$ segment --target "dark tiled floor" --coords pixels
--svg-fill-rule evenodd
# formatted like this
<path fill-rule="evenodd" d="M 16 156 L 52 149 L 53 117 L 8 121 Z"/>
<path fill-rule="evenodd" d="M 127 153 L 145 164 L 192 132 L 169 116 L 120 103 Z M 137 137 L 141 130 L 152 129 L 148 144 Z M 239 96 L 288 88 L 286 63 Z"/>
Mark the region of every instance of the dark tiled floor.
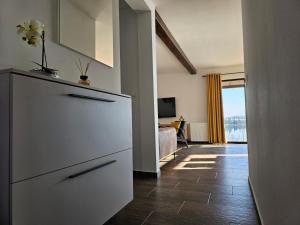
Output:
<path fill-rule="evenodd" d="M 161 170 L 161 176 L 159 179 L 147 178 L 134 178 L 134 200 L 129 204 L 115 216 L 106 223 L 106 225 L 257 225 L 259 224 L 253 201 L 248 184 L 248 169 L 247 146 L 243 145 L 211 146 L 208 145 L 204 146 L 192 146 L 188 149 L 184 149 L 178 152 L 176 159 L 165 165 Z"/>

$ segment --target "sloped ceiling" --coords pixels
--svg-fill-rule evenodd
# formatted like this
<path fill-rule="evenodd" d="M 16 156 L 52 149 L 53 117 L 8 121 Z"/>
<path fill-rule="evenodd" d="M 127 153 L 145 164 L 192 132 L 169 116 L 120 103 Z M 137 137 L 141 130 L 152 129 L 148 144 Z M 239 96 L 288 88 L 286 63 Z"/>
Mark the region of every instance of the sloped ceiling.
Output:
<path fill-rule="evenodd" d="M 179 44 L 190 60 L 197 69 L 219 67 L 223 67 L 235 65 L 240 65 L 244 63 L 243 56 L 242 16 L 241 9 L 241 0 L 154 0 L 157 10 Z M 167 48 L 162 41 L 157 38 L 157 57 L 158 73 L 175 73 L 187 72 L 183 66 L 178 61 Z"/>

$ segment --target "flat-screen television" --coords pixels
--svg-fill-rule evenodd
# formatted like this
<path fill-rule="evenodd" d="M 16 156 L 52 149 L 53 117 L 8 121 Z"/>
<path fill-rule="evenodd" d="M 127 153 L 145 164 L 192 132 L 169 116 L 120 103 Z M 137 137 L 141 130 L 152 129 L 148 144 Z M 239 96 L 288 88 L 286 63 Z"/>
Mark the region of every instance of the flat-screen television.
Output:
<path fill-rule="evenodd" d="M 158 116 L 159 118 L 163 118 L 176 117 L 176 104 L 175 97 L 170 97 L 168 98 L 159 98 L 158 101 Z"/>

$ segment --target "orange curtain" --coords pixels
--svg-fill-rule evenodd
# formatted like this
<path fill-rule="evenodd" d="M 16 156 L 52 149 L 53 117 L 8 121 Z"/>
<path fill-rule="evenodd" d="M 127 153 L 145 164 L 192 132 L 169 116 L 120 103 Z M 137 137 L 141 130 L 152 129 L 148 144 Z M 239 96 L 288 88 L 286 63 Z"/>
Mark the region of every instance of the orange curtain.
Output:
<path fill-rule="evenodd" d="M 208 77 L 208 135 L 209 143 L 216 143 L 221 144 L 226 143 L 225 135 L 224 120 L 223 110 L 222 95 L 222 87 L 221 74 L 210 74 L 206 77 Z"/>

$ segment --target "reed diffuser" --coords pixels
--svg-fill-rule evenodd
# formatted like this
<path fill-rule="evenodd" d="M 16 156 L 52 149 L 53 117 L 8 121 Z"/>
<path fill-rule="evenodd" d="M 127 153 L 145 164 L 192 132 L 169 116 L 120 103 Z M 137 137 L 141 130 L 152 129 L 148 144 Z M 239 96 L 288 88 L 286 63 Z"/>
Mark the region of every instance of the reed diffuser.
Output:
<path fill-rule="evenodd" d="M 91 62 L 91 61 L 87 63 L 84 66 L 83 64 L 80 58 L 79 57 L 78 61 L 75 62 L 75 64 L 81 75 L 80 74 L 80 79 L 78 83 L 84 85 L 88 85 L 89 87 L 90 83 L 90 80 L 88 80 L 87 72 L 88 72 Z"/>

